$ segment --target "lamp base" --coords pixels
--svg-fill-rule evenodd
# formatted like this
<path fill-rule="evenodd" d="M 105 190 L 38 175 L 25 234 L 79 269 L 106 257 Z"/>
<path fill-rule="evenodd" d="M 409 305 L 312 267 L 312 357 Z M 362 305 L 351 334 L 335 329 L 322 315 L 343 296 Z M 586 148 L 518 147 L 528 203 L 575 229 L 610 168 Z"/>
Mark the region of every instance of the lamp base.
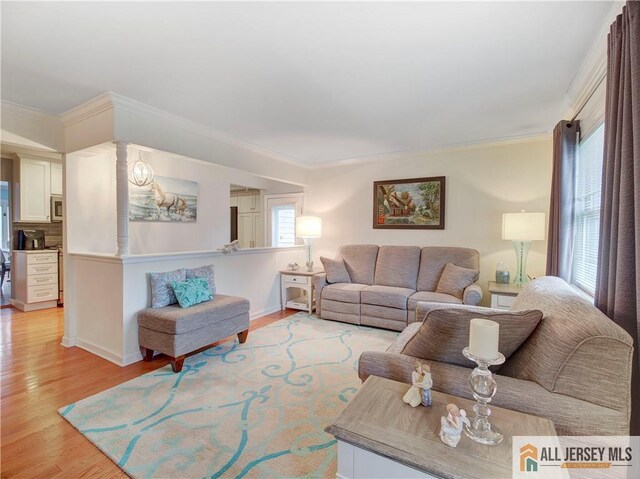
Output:
<path fill-rule="evenodd" d="M 307 272 L 313 272 L 313 261 L 307 261 L 306 264 Z"/>
<path fill-rule="evenodd" d="M 477 424 L 480 422 L 477 417 L 470 420 L 471 424 L 470 426 L 465 423 L 464 431 L 467 436 L 474 441 L 486 445 L 498 445 L 504 438 L 502 431 L 496 426 L 490 423 Z"/>
<path fill-rule="evenodd" d="M 513 240 L 513 245 L 516 253 L 517 263 L 516 273 L 513 281 L 513 285 L 518 286 L 522 286 L 529 282 L 529 279 L 526 273 L 526 266 L 528 253 L 531 247 L 532 241 L 525 241 Z"/>

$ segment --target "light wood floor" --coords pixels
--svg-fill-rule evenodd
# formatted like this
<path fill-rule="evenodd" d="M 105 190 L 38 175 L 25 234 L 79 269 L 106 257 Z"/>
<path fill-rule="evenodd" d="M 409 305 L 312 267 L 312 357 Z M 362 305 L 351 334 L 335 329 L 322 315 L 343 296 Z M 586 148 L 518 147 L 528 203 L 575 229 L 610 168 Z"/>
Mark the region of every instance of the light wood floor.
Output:
<path fill-rule="evenodd" d="M 1 477 L 48 478 L 110 478 L 127 477 L 117 466 L 56 413 L 57 409 L 168 364 L 168 359 L 163 356 L 157 357 L 151 362 L 139 362 L 123 368 L 78 348 L 64 348 L 60 344 L 63 333 L 63 310 L 59 308 L 27 313 L 11 308 L 0 310 L 1 416 Z M 251 322 L 251 331 L 298 312 L 292 310 L 270 314 Z"/>

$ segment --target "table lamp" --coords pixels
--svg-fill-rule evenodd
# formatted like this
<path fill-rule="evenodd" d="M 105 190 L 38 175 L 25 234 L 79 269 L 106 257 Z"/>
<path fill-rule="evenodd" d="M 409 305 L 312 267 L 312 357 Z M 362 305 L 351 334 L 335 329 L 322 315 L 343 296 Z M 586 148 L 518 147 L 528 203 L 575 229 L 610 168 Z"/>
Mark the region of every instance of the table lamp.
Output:
<path fill-rule="evenodd" d="M 502 227 L 502 238 L 505 240 L 512 240 L 516 254 L 517 262 L 517 268 L 513 283 L 516 286 L 522 286 L 529 281 L 526 272 L 526 265 L 528 253 L 530 249 L 532 241 L 545 240 L 545 213 L 528 213 L 523 211 L 519 213 L 507 213 L 503 214 Z"/>
<path fill-rule="evenodd" d="M 303 239 L 307 248 L 307 260 L 306 264 L 308 273 L 313 271 L 312 250 L 312 245 L 313 239 L 321 237 L 321 218 L 316 216 L 300 216 L 296 218 L 296 236 Z"/>

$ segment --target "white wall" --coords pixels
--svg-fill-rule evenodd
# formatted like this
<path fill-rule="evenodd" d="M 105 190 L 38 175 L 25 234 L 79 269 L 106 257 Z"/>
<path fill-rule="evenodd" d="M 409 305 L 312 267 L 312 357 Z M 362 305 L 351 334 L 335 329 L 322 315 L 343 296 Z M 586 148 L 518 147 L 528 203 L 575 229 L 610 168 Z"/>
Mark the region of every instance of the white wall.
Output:
<path fill-rule="evenodd" d="M 494 278 L 496 261 L 505 261 L 514 276 L 516 259 L 511 242 L 501 240 L 501 215 L 505 212 L 516 212 L 522 209 L 532 212 L 542 211 L 548 214 L 551 179 L 552 142 L 550 137 L 538 140 L 454 149 L 430 154 L 410 155 L 393 160 L 325 168 L 313 171 L 313 180 L 305 192 L 309 214 L 317 214 L 323 218 L 323 236 L 315 244 L 316 258 L 321 255 L 334 256 L 337 246 L 350 243 L 366 243 L 425 246 L 430 245 L 457 246 L 475 248 L 481 253 L 480 282 L 486 293 L 487 281 Z M 372 228 L 373 181 L 432 176 L 446 176 L 446 219 L 445 230 L 381 230 Z M 528 272 L 532 277 L 545 274 L 546 241 L 535 242 L 529 255 Z"/>
<path fill-rule="evenodd" d="M 143 157 L 152 167 L 156 175 L 194 181 L 199 184 L 198 212 L 197 221 L 192 223 L 129 222 L 130 250 L 132 254 L 171 253 L 182 251 L 195 251 L 214 250 L 229 242 L 230 230 L 230 185 L 234 184 L 261 189 L 266 194 L 297 192 L 303 191 L 301 186 L 266 179 L 246 172 L 159 151 L 143 151 Z M 115 148 L 111 145 L 105 145 L 100 152 L 77 152 L 66 156 L 66 185 L 68 248 L 72 252 L 116 253 L 116 207 Z M 138 159 L 138 148 L 129 146 L 129 160 Z"/>
<path fill-rule="evenodd" d="M 248 251 L 226 256 L 214 251 L 229 241 L 230 185 L 235 184 L 261 189 L 269 193 L 295 192 L 302 190 L 300 186 L 273 181 L 245 172 L 158 151 L 144 151 L 143 155 L 157 175 L 199 182 L 198 218 L 196 223 L 129 223 L 130 256 L 123 258 L 116 257 L 116 201 L 115 154 L 113 144 L 65 155 L 67 245 L 65 306 L 66 312 L 64 346 L 77 345 L 118 364 L 125 365 L 140 360 L 137 331 L 137 312 L 150 306 L 148 273 L 213 264 L 216 269 L 216 284 L 219 293 L 246 297 L 251 302 L 251 317 L 258 317 L 280 308 L 278 272 L 291 262 L 304 263 L 304 248 Z M 138 157 L 138 148 L 129 147 L 130 159 Z"/>

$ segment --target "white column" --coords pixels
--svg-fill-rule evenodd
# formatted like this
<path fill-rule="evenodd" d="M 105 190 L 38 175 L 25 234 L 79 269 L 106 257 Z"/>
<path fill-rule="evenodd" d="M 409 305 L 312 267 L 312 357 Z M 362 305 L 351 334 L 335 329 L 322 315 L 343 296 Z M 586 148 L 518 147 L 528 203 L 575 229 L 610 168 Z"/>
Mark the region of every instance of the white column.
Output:
<path fill-rule="evenodd" d="M 128 165 L 127 158 L 128 154 L 127 150 L 128 144 L 125 142 L 116 142 L 116 183 L 117 205 L 117 256 L 126 256 L 129 252 L 128 223 L 129 198 L 128 193 Z"/>

